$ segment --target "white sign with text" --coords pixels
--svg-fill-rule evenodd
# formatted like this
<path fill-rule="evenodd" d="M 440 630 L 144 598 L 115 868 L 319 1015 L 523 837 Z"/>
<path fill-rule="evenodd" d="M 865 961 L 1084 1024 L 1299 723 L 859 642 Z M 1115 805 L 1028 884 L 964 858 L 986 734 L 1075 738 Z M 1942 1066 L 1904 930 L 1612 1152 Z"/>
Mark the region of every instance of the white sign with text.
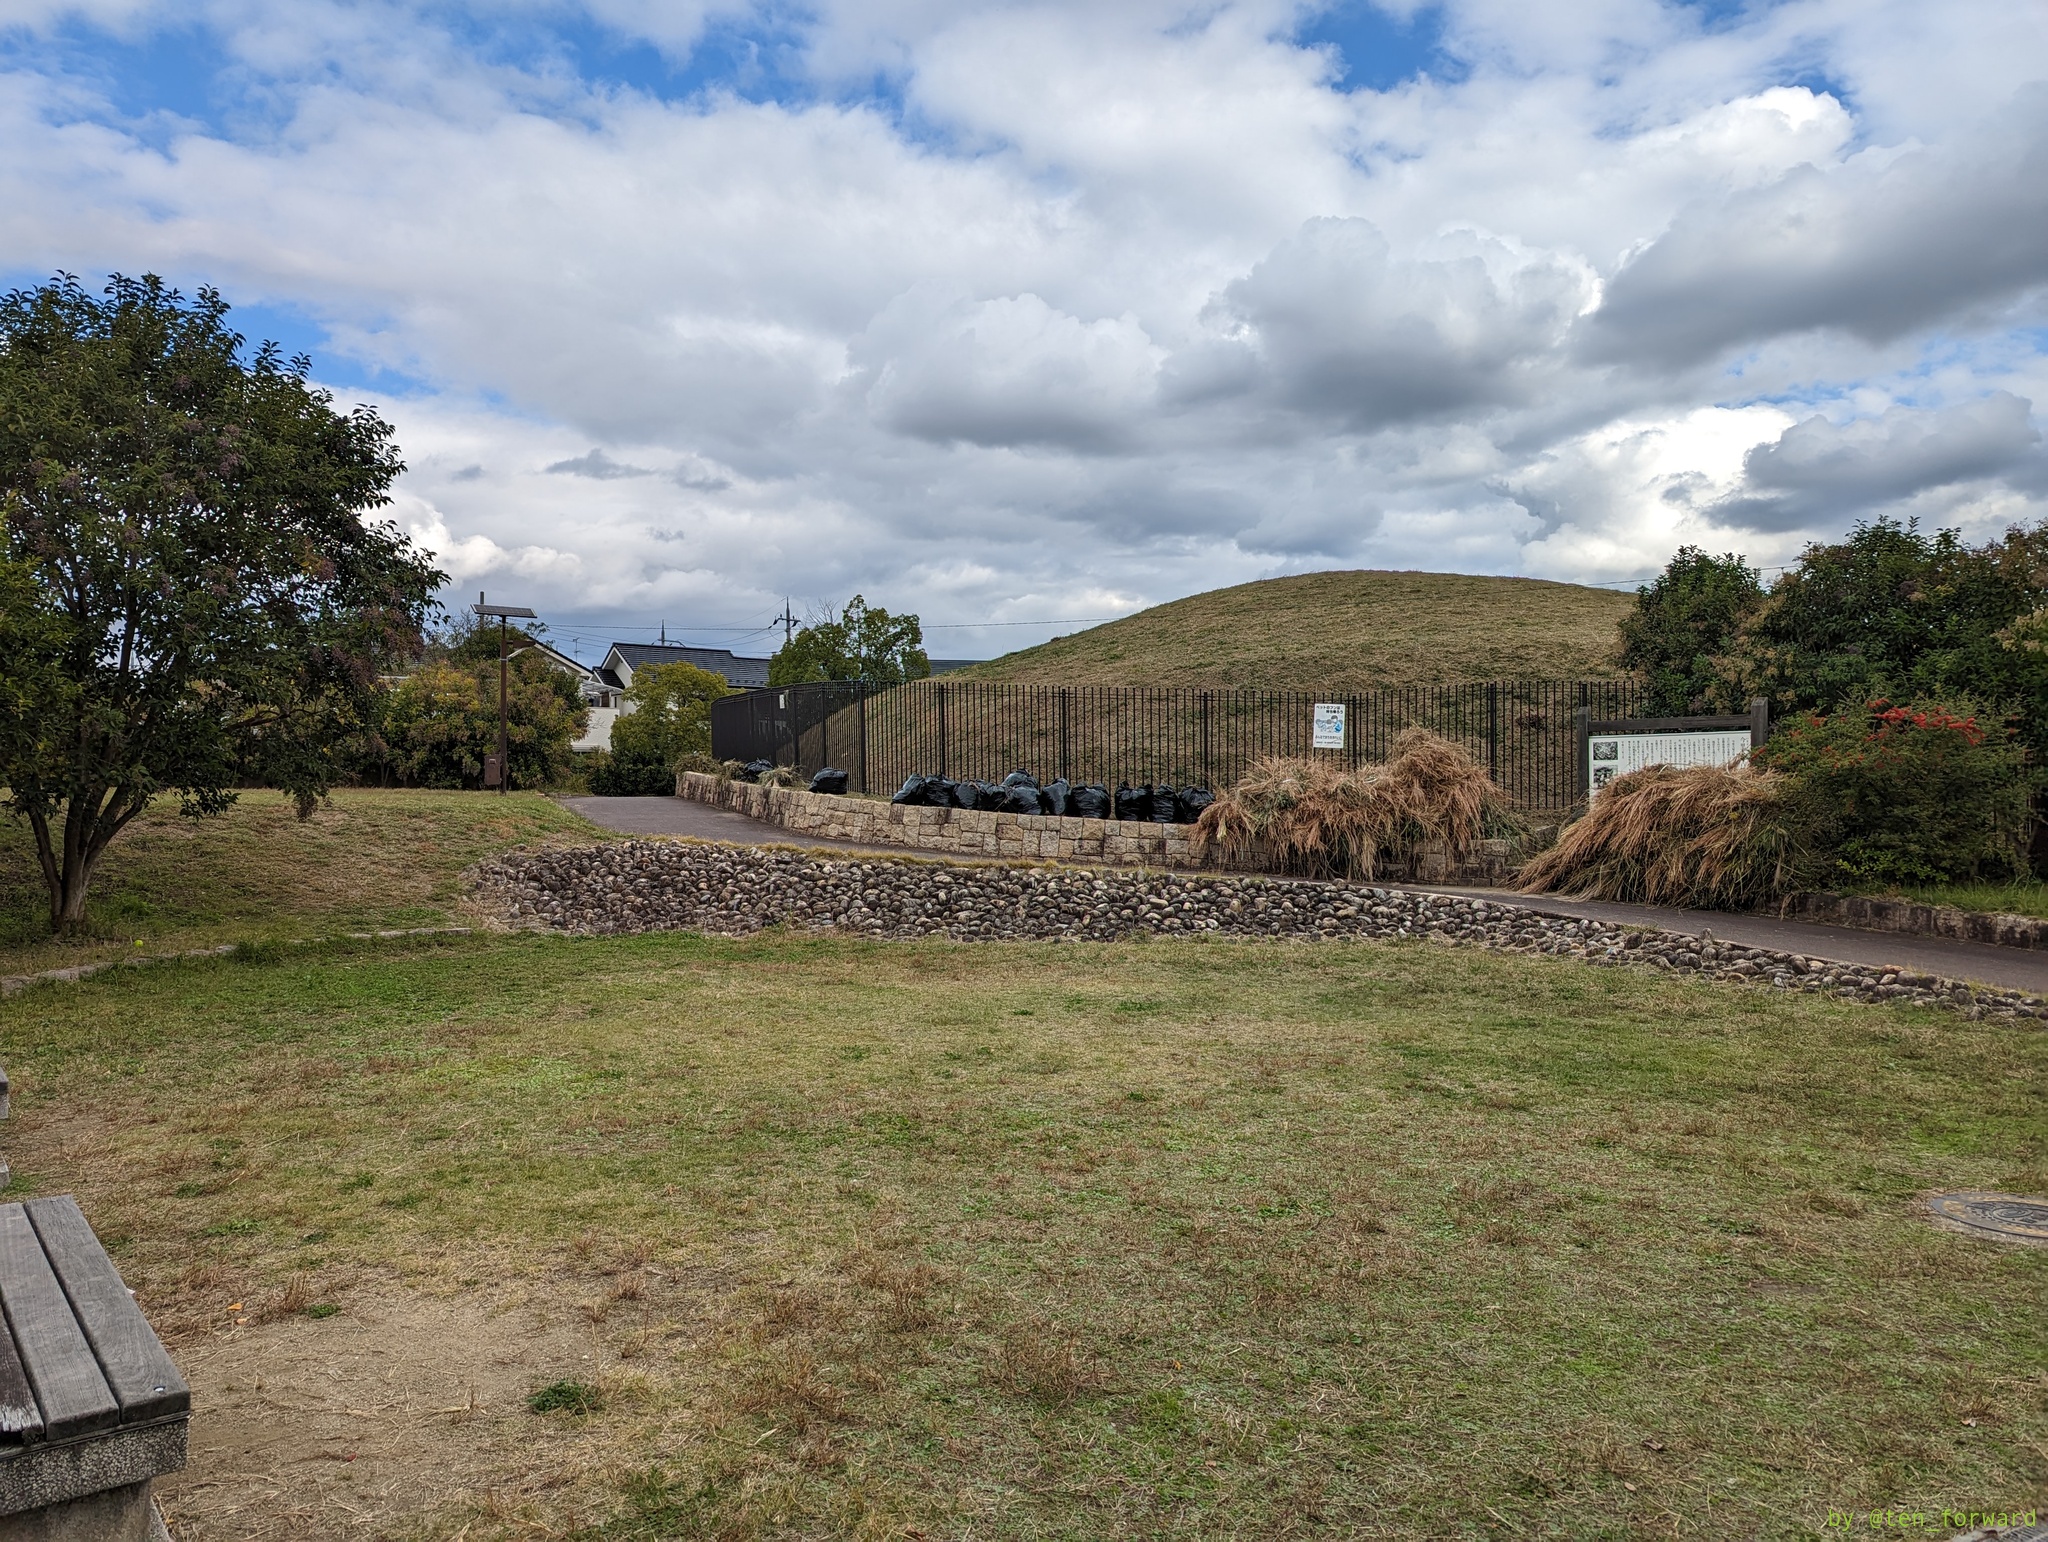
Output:
<path fill-rule="evenodd" d="M 1313 709 L 1312 748 L 1342 750 L 1345 746 L 1346 706 L 1342 703 L 1316 703 Z"/>
<path fill-rule="evenodd" d="M 1741 759 L 1751 749 L 1751 735 L 1747 729 L 1591 736 L 1588 742 L 1591 775 L 1589 795 L 1595 797 L 1615 777 L 1650 766 L 1727 766 Z"/>

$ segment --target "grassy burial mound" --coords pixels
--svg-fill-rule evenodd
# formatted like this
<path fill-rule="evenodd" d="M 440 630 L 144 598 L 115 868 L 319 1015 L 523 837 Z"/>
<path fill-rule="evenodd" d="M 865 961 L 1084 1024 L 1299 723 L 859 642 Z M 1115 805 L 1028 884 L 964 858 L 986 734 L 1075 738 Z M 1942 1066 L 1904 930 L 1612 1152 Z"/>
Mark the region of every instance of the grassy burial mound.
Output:
<path fill-rule="evenodd" d="M 1198 595 L 875 698 L 866 714 L 870 791 L 888 792 L 910 771 L 994 779 L 1017 766 L 1078 781 L 1157 780 L 1225 786 L 1260 756 L 1304 754 L 1313 702 L 1362 693 L 1351 707 L 1356 758 L 1383 760 L 1400 731 L 1419 724 L 1476 747 L 1490 736 L 1541 737 L 1529 771 L 1502 778 L 1518 801 L 1543 809 L 1571 801 L 1554 783 L 1568 779 L 1570 701 L 1545 695 L 1505 697 L 1489 720 L 1482 681 L 1623 679 L 1613 659 L 1618 621 L 1632 602 L 1628 594 L 1536 580 L 1443 574 L 1362 571 L 1313 574 L 1263 581 Z M 860 714 L 847 709 L 804 737 L 800 758 L 806 767 L 858 757 Z M 1290 702 L 1202 698 L 1239 689 L 1293 693 Z M 1031 687 L 1069 687 L 1065 705 Z M 1166 688 L 1139 700 L 1112 687 Z M 942 730 L 937 701 L 941 689 L 948 700 Z"/>
<path fill-rule="evenodd" d="M 1617 626 L 1634 601 L 1630 593 L 1524 578 L 1366 570 L 1307 574 L 1259 581 L 1187 597 L 978 665 L 951 678 L 1028 684 L 1367 689 L 1384 686 L 1523 678 L 1592 678 L 1616 676 Z"/>

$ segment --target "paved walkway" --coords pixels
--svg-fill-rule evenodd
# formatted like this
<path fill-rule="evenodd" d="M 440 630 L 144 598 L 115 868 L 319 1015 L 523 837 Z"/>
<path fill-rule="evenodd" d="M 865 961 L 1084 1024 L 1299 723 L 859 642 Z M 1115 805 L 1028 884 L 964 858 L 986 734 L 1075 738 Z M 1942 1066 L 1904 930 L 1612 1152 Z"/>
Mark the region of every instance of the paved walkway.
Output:
<path fill-rule="evenodd" d="M 584 796 L 557 799 L 563 806 L 602 827 L 629 834 L 682 836 L 740 845 L 776 844 L 894 856 L 935 854 L 910 852 L 901 847 L 866 845 L 802 835 L 734 812 L 676 797 L 612 797 Z"/>
<path fill-rule="evenodd" d="M 1521 894 L 1512 891 L 1400 885 L 1512 904 L 1547 913 L 1637 925 L 1651 925 L 1693 936 L 1710 929 L 1716 939 L 1860 965 L 1888 965 L 2048 996 L 2048 953 L 1947 939 L 1880 932 L 1755 916 Z"/>
<path fill-rule="evenodd" d="M 1412 884 L 1391 886 L 1457 894 L 1517 905 L 1547 913 L 1662 928 L 1691 935 L 1710 929 L 1717 939 L 1860 965 L 1886 965 L 2048 996 L 2048 953 L 1945 939 L 1892 934 L 1754 916 L 1525 895 L 1501 890 L 1450 888 Z M 734 812 L 678 798 L 561 798 L 562 805 L 606 828 L 641 835 L 678 835 L 742 845 L 787 844 L 897 857 L 909 855 L 931 858 L 941 854 L 804 837 Z"/>

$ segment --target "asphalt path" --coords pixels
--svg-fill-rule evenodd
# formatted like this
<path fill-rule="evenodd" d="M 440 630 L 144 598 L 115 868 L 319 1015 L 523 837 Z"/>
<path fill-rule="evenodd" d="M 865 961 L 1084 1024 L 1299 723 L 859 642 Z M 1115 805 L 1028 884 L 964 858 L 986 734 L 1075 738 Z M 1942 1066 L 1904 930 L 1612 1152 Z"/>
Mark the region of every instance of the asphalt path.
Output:
<path fill-rule="evenodd" d="M 679 836 L 740 845 L 784 845 L 892 856 L 934 856 L 894 846 L 864 845 L 803 835 L 738 813 L 675 797 L 560 797 L 560 804 L 603 828 L 636 835 Z"/>
<path fill-rule="evenodd" d="M 1903 969 L 2048 996 L 2048 953 L 1986 944 L 1784 920 L 1763 916 L 1569 899 L 1552 895 L 1530 895 L 1504 890 L 1416 885 L 1398 885 L 1516 905 L 1549 914 L 1587 918 L 1627 925 L 1646 925 L 1695 936 L 1709 930 L 1717 940 L 1860 965 L 1896 965 Z"/>
<path fill-rule="evenodd" d="M 1896 965 L 1902 969 L 2048 996 L 2048 953 L 1954 940 L 1887 933 L 1756 916 L 1519 894 L 1513 891 L 1403 884 L 1395 887 L 1461 895 L 1553 914 L 1659 928 L 1695 936 L 1708 930 L 1719 940 L 1859 965 Z M 741 845 L 786 845 L 897 857 L 944 858 L 940 854 L 806 837 L 738 813 L 674 797 L 566 797 L 560 803 L 602 827 L 630 834 L 680 836 Z"/>

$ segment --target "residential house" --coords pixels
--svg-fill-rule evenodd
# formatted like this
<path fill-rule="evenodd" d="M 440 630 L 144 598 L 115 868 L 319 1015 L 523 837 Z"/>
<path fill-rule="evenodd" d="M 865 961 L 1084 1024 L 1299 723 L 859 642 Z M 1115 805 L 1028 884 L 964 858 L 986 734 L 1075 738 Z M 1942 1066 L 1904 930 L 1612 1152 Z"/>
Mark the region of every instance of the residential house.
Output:
<path fill-rule="evenodd" d="M 622 699 L 638 670 L 682 661 L 724 677 L 730 687 L 753 690 L 768 685 L 769 658 L 736 655 L 729 650 L 664 644 L 613 643 L 599 666 L 587 666 L 545 644 L 534 644 L 558 666 L 576 677 L 590 716 L 587 731 L 571 747 L 576 750 L 609 749 L 612 729 L 622 708 Z M 966 667 L 975 660 L 931 660 L 934 675 Z"/>

